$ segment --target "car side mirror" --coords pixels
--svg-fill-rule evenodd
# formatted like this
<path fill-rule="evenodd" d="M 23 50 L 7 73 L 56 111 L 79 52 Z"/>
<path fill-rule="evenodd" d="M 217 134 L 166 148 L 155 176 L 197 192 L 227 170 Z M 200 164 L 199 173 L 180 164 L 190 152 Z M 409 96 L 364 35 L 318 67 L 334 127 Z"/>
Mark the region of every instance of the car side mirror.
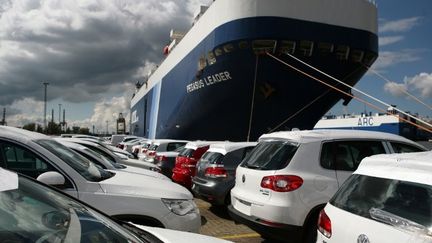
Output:
<path fill-rule="evenodd" d="M 46 172 L 42 174 L 37 177 L 37 180 L 48 185 L 55 186 L 60 186 L 65 184 L 65 180 L 64 176 L 59 173 L 54 171 L 49 171 L 51 172 Z"/>

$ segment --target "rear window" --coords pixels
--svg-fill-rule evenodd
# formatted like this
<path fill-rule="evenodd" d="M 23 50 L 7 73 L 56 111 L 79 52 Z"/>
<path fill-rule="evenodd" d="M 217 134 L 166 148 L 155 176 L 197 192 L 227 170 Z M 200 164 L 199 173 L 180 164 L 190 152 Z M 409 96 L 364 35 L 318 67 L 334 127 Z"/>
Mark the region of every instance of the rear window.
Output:
<path fill-rule="evenodd" d="M 221 164 L 222 160 L 224 157 L 224 155 L 220 153 L 214 152 L 207 152 L 201 157 L 200 161 L 203 162 L 205 162 L 211 164 Z"/>
<path fill-rule="evenodd" d="M 154 144 L 150 146 L 149 149 L 150 150 L 156 151 L 159 146 L 160 145 Z"/>
<path fill-rule="evenodd" d="M 289 164 L 291 160 L 298 148 L 298 144 L 286 141 L 263 141 L 265 142 L 260 142 L 242 162 L 241 166 L 253 169 L 264 170 L 278 170 L 284 168 Z"/>
<path fill-rule="evenodd" d="M 334 206 L 357 215 L 367 218 L 372 219 L 376 218 L 374 211 L 378 211 L 387 215 L 395 215 L 429 228 L 432 227 L 432 186 L 404 181 L 380 178 L 355 174 L 350 177 L 335 195 L 330 202 Z"/>
<path fill-rule="evenodd" d="M 185 148 L 181 150 L 178 156 L 188 157 L 192 157 L 193 154 L 195 150 L 193 149 L 189 149 Z"/>

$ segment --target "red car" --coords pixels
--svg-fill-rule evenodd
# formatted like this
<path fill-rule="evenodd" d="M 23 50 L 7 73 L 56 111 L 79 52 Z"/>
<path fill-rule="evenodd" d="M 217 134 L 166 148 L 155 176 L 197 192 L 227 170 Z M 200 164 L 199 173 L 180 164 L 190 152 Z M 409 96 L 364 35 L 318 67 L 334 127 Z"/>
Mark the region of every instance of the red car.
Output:
<path fill-rule="evenodd" d="M 215 142 L 203 141 L 199 141 L 197 142 L 190 142 L 186 144 L 186 145 L 180 152 L 176 158 L 175 165 L 173 171 L 172 177 L 173 181 L 184 186 L 190 190 L 192 186 L 192 178 L 196 173 L 196 165 L 198 161 L 201 157 L 209 148 L 210 144 Z"/>

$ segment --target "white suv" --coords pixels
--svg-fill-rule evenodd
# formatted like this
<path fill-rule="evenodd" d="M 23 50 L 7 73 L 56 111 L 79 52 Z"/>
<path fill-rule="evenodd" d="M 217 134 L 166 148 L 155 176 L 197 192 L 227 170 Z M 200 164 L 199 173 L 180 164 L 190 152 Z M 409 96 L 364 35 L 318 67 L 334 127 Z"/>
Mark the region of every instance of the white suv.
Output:
<path fill-rule="evenodd" d="M 375 242 L 384 243 L 421 243 L 432 242 L 432 152 L 427 152 L 418 153 L 387 155 L 378 155 L 370 157 L 364 159 L 359 167 L 334 196 L 320 214 L 318 225 L 319 230 L 317 243 Z"/>
<path fill-rule="evenodd" d="M 246 224 L 266 238 L 284 240 L 289 239 L 293 242 L 316 242 L 316 223 L 320 211 L 343 183 L 352 173 L 364 157 L 375 154 L 401 152 L 413 152 L 425 150 L 422 146 L 402 137 L 386 133 L 349 130 L 313 130 L 307 131 L 277 132 L 261 136 L 258 144 L 250 154 L 245 158 L 237 169 L 235 186 L 231 192 L 232 204 L 229 208 L 230 215 L 235 221 Z"/>
<path fill-rule="evenodd" d="M 184 188 L 170 181 L 147 176 L 118 171 L 112 172 L 106 171 L 95 165 L 87 159 L 45 135 L 11 127 L 0 126 L 0 166 L 26 175 L 45 183 L 61 189 L 66 193 L 81 200 L 111 216 L 117 219 L 141 225 L 148 225 L 198 233 L 201 225 L 201 220 L 199 211 L 190 192 Z"/>

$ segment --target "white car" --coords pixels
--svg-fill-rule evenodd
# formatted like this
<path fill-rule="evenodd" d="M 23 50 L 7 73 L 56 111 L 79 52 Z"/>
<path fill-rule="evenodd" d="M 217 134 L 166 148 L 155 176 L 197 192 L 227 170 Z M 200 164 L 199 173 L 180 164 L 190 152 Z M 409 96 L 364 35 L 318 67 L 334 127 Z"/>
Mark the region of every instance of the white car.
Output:
<path fill-rule="evenodd" d="M 160 168 L 156 165 L 152 163 L 141 161 L 135 159 L 131 159 L 123 155 L 116 152 L 113 152 L 101 144 L 90 141 L 84 140 L 85 139 L 56 138 L 57 140 L 62 141 L 68 141 L 76 143 L 87 147 L 103 156 L 111 162 L 113 163 L 132 166 L 138 168 L 146 169 L 152 171 L 156 172 L 160 172 Z M 153 176 L 161 177 L 162 176 L 153 173 Z"/>
<path fill-rule="evenodd" d="M 432 242 L 432 152 L 372 156 L 364 159 L 358 168 L 333 197 L 320 214 L 318 225 L 319 229 L 317 243 L 339 243 L 356 242 L 367 243 L 371 242 L 388 243 L 421 243 Z"/>
<path fill-rule="evenodd" d="M 149 162 L 154 163 L 154 159 L 156 155 L 156 153 L 163 152 L 167 152 L 174 151 L 181 147 L 183 147 L 190 141 L 182 140 L 181 140 L 159 139 L 155 140 L 154 139 L 152 143 L 148 148 L 148 149 L 145 154 L 138 154 L 139 159 L 142 160 Z"/>
<path fill-rule="evenodd" d="M 0 142 L 2 162 L 1 166 L 24 174 L 50 185 L 60 188 L 68 194 L 73 196 L 118 219 L 142 225 L 148 225 L 192 232 L 198 232 L 201 224 L 200 213 L 193 200 L 192 194 L 184 188 L 170 181 L 120 171 L 110 172 L 99 168 L 85 158 L 54 140 L 44 135 L 16 128 L 0 126 Z"/>
<path fill-rule="evenodd" d="M 392 134 L 366 131 L 346 130 L 314 130 L 306 131 L 277 132 L 260 136 L 259 143 L 237 168 L 235 186 L 231 192 L 231 199 L 232 205 L 228 208 L 231 216 L 236 221 L 247 225 L 259 233 L 265 238 L 285 240 L 289 239 L 295 242 L 316 242 L 316 224 L 319 212 L 334 194 L 342 183 L 351 175 L 363 158 L 374 154 L 391 153 L 398 151 L 425 151 L 423 147 L 405 138 Z"/>
<path fill-rule="evenodd" d="M 103 154 L 99 154 L 97 148 L 97 144 L 91 144 L 91 141 L 87 145 L 88 147 L 82 145 L 78 143 L 76 143 L 62 139 L 55 139 L 62 144 L 78 153 L 103 169 L 113 171 L 113 172 L 120 171 L 136 174 L 153 177 L 153 178 L 157 178 L 165 180 L 172 180 L 158 172 L 131 166 L 128 166 L 114 162 L 107 157 Z"/>
<path fill-rule="evenodd" d="M 151 243 L 188 243 L 192 242 L 203 243 L 228 243 L 226 241 L 207 236 L 159 228 L 134 225 L 113 219 L 101 212 L 63 193 L 22 175 L 0 168 L 0 238 L 2 242 L 90 242 L 95 243 L 118 242 Z"/>

